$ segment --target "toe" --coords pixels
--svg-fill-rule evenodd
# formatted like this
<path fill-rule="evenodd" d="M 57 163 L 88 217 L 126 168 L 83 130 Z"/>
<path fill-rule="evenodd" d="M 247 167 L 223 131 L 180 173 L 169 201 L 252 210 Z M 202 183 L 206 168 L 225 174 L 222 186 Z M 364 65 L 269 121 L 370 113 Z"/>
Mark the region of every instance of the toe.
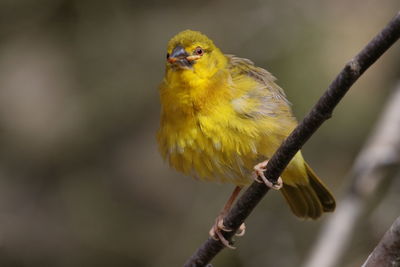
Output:
<path fill-rule="evenodd" d="M 214 239 L 214 240 L 218 240 L 225 246 L 231 249 L 235 249 L 235 247 L 231 245 L 229 241 L 223 236 L 221 230 L 225 231 L 226 232 L 232 231 L 232 229 L 227 228 L 223 223 L 223 219 L 219 217 L 218 217 L 215 223 L 212 227 L 209 232 L 210 237 Z"/>
<path fill-rule="evenodd" d="M 279 177 L 277 181 L 273 183 L 267 179 L 263 173 L 260 173 L 258 177 L 255 180 L 258 182 L 260 182 L 260 178 L 264 184 L 271 189 L 278 190 L 282 188 L 283 183 L 281 177 Z"/>
<path fill-rule="evenodd" d="M 233 230 L 229 228 L 224 225 L 224 222 L 222 218 L 220 219 L 218 219 L 216 223 L 218 228 L 218 229 L 222 230 L 226 232 L 230 232 Z"/>
<path fill-rule="evenodd" d="M 220 231 L 216 232 L 216 233 L 220 242 L 225 246 L 231 249 L 236 249 L 236 247 L 232 246 L 228 240 L 222 235 L 221 231 Z"/>
<path fill-rule="evenodd" d="M 280 190 L 281 189 L 283 185 L 283 182 L 280 176 L 274 184 L 273 182 L 273 186 L 272 188 L 276 190 Z"/>
<path fill-rule="evenodd" d="M 242 223 L 239 228 L 235 235 L 239 237 L 243 236 L 245 233 L 246 227 L 244 223 Z"/>
<path fill-rule="evenodd" d="M 215 226 L 213 226 L 209 231 L 209 236 L 213 238 L 214 240 L 218 240 L 218 236 L 216 232 Z"/>

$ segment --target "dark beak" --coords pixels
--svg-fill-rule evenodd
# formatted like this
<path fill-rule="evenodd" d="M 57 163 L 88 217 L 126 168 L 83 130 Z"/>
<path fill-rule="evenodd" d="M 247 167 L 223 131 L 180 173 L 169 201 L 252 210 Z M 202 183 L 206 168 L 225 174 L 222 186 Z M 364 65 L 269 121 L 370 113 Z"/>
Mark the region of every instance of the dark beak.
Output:
<path fill-rule="evenodd" d="M 175 47 L 172 52 L 167 59 L 168 62 L 182 68 L 188 68 L 192 67 L 193 62 L 187 60 L 187 58 L 189 55 L 185 50 L 183 47 L 178 45 L 178 46 Z"/>

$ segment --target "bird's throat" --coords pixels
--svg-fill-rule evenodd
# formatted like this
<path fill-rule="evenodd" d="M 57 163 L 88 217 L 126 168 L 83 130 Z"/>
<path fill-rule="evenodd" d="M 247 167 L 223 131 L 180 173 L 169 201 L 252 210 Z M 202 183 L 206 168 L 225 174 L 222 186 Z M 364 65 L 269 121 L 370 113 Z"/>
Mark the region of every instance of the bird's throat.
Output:
<path fill-rule="evenodd" d="M 228 77 L 223 71 L 218 72 L 210 78 L 207 79 L 199 77 L 196 73 L 190 70 L 185 70 L 181 71 L 171 71 L 167 74 L 167 78 L 164 85 L 161 88 L 161 99 L 163 106 L 172 108 L 176 111 L 188 114 L 194 114 L 200 112 L 205 112 L 214 105 L 219 102 L 219 99 L 229 99 Z"/>

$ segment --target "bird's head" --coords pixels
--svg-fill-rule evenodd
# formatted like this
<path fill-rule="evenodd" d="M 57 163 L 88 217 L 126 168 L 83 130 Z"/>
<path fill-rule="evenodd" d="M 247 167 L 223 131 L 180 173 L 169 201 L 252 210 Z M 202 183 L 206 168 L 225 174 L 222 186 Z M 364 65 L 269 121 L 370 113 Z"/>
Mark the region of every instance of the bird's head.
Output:
<path fill-rule="evenodd" d="M 176 72 L 192 72 L 199 76 L 206 78 L 210 77 L 226 64 L 227 60 L 221 51 L 214 45 L 213 41 L 203 34 L 197 31 L 186 30 L 179 33 L 168 42 L 166 61 L 167 59 L 167 69 Z"/>

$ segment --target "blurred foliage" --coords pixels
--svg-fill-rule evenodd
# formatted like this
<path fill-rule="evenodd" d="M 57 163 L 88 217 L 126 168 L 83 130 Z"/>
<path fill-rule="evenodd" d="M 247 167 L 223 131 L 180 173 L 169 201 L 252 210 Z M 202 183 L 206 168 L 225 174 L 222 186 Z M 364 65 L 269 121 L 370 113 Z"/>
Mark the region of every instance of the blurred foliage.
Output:
<path fill-rule="evenodd" d="M 201 31 L 210 36 L 223 51 L 251 59 L 277 76 L 280 84 L 285 90 L 299 119 L 303 117 L 344 64 L 380 30 L 399 8 L 398 0 L 376 1 L 319 1 L 315 0 L 293 1 L 252 0 L 248 1 L 130 1 L 0 0 L 0 266 L 179 266 L 207 236 L 210 226 L 234 186 L 199 182 L 170 170 L 158 154 L 154 136 L 158 126 L 159 104 L 157 87 L 163 76 L 166 42 L 178 31 L 189 28 Z M 399 76 L 400 50 L 397 44 L 363 76 L 339 106 L 332 119 L 318 131 L 304 149 L 305 156 L 339 198 L 346 183 L 344 176 L 383 106 L 387 95 Z M 320 222 L 301 222 L 292 215 L 279 194 L 269 194 L 247 222 L 248 230 L 235 251 L 224 251 L 215 261 L 215 266 L 296 266 L 301 263 L 314 239 Z M 380 216 L 371 216 L 360 229 L 343 266 L 358 266 L 366 257 L 380 236 L 397 216 L 398 190 L 389 190 L 376 210 Z"/>

